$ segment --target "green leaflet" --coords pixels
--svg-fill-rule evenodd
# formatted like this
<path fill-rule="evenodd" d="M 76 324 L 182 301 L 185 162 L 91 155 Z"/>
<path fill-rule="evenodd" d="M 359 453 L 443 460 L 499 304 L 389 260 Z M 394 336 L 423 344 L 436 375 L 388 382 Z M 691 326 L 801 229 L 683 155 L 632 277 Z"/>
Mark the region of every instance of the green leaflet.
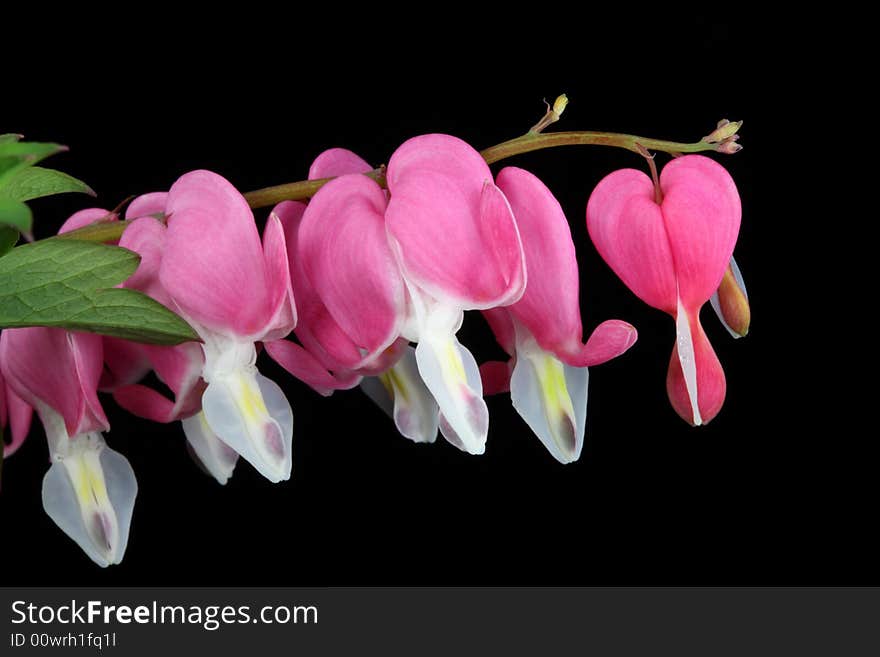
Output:
<path fill-rule="evenodd" d="M 34 165 L 49 156 L 67 150 L 67 147 L 52 143 L 30 142 L 21 142 L 10 140 L 0 143 L 0 187 L 5 186 L 10 179 L 21 170 Z"/>
<path fill-rule="evenodd" d="M 156 301 L 137 291 L 112 288 L 134 273 L 140 259 L 136 254 L 123 248 L 74 240 L 49 239 L 17 247 L 0 260 L 0 327 L 46 326 L 99 333 L 136 341 L 168 345 L 199 339 L 186 322 Z"/>
<path fill-rule="evenodd" d="M 56 170 L 33 166 L 21 170 L 9 178 L 5 184 L 0 188 L 0 196 L 19 201 L 28 201 L 34 199 L 57 194 L 73 192 L 83 193 L 95 196 L 94 191 L 83 182 L 65 173 Z"/>
<path fill-rule="evenodd" d="M 5 198 L 1 195 L 4 190 L 0 189 L 0 225 L 10 226 L 20 232 L 29 235 L 32 227 L 32 214 L 30 208 L 23 202 L 9 198 Z"/>
<path fill-rule="evenodd" d="M 7 226 L 0 225 L 0 257 L 6 254 L 16 243 L 18 241 L 19 235 L 18 231 Z"/>

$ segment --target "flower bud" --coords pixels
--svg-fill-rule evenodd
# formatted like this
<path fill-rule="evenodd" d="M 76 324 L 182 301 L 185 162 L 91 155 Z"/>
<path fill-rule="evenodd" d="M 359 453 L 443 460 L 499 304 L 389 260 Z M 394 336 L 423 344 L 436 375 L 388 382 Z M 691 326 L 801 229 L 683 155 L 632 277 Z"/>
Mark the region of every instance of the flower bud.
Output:
<path fill-rule="evenodd" d="M 566 94 L 562 94 L 558 96 L 554 102 L 552 109 L 557 118 L 561 116 L 566 108 L 568 103 L 568 99 Z"/>
<path fill-rule="evenodd" d="M 722 119 L 718 124 L 715 130 L 703 138 L 703 141 L 710 143 L 719 143 L 729 139 L 735 135 L 742 125 L 742 121 L 730 122 L 726 119 Z"/>
<path fill-rule="evenodd" d="M 711 300 L 712 306 L 721 321 L 734 338 L 744 337 L 748 333 L 750 322 L 750 308 L 746 289 L 739 268 L 732 257 L 730 262 L 717 291 Z"/>

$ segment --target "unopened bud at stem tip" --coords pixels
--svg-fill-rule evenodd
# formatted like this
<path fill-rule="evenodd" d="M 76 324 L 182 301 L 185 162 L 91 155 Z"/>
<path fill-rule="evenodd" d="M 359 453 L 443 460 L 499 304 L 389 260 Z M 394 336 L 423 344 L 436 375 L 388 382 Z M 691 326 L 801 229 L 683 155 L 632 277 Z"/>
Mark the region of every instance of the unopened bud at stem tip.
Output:
<path fill-rule="evenodd" d="M 566 108 L 568 103 L 568 99 L 566 94 L 561 94 L 555 99 L 552 110 L 556 114 L 557 118 L 561 116 Z"/>
<path fill-rule="evenodd" d="M 718 124 L 715 130 L 703 138 L 703 141 L 710 143 L 720 143 L 734 136 L 742 126 L 743 121 L 730 122 L 726 119 L 722 119 Z"/>
<path fill-rule="evenodd" d="M 719 144 L 716 149 L 718 152 L 726 154 L 733 154 L 739 152 L 743 147 L 739 144 L 733 141 L 726 141 Z"/>

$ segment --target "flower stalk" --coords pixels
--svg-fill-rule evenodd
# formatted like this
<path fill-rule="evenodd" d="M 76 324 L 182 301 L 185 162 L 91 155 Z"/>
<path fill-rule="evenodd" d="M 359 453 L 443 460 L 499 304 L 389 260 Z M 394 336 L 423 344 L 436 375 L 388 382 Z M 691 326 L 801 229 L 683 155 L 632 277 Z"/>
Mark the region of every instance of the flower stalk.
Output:
<path fill-rule="evenodd" d="M 731 155 L 741 149 L 736 132 L 741 125 L 741 121 L 732 123 L 722 120 L 714 131 L 697 142 L 684 143 L 619 133 L 592 131 L 572 131 L 545 133 L 539 131 L 558 120 L 568 101 L 564 95 L 559 97 L 542 120 L 527 133 L 515 138 L 490 147 L 480 152 L 486 163 L 491 164 L 525 153 L 564 146 L 596 145 L 621 148 L 640 155 L 646 150 L 665 152 L 674 156 L 710 151 Z M 274 206 L 283 201 L 307 200 L 333 178 L 311 179 L 267 187 L 245 193 L 244 197 L 252 209 Z M 67 233 L 60 238 L 105 242 L 117 241 L 130 222 L 120 221 L 105 224 L 93 225 Z M 385 167 L 382 166 L 364 174 L 374 180 L 382 187 L 386 187 Z"/>

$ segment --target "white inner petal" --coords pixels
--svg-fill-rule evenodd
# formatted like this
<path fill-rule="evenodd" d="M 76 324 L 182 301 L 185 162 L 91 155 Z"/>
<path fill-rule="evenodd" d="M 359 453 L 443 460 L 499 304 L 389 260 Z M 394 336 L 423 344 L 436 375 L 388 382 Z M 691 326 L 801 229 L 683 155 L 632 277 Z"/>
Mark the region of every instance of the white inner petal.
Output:
<path fill-rule="evenodd" d="M 226 336 L 211 334 L 204 336 L 205 365 L 202 376 L 208 384 L 202 399 L 202 408 L 209 427 L 225 444 L 243 457 L 271 482 L 278 482 L 289 479 L 292 467 L 292 440 L 293 414 L 285 395 L 277 385 L 259 374 L 256 367 L 256 351 L 254 343 L 237 341 Z"/>
<path fill-rule="evenodd" d="M 238 453 L 225 444 L 211 429 L 202 410 L 196 414 L 182 421 L 182 426 L 188 442 L 193 454 L 209 474 L 222 485 L 225 485 L 231 476 L 239 457 Z"/>
<path fill-rule="evenodd" d="M 477 364 L 472 354 L 459 343 L 455 336 L 463 322 L 463 310 L 454 304 L 432 297 L 403 277 L 409 295 L 408 318 L 404 325 L 403 337 L 419 342 L 414 353 L 419 376 L 437 404 L 440 414 L 438 421 L 440 431 L 450 443 L 472 454 L 484 454 L 488 427 L 488 409 L 482 397 L 482 384 Z M 389 381 L 393 392 L 393 383 Z"/>
<path fill-rule="evenodd" d="M 133 471 L 126 457 L 107 447 L 101 433 L 95 432 L 76 436 L 57 444 L 52 454 L 52 465 L 42 481 L 42 501 L 46 513 L 94 562 L 103 567 L 120 562 L 126 550 L 134 503 L 137 493 L 137 482 Z M 49 417 L 47 424 L 51 425 L 61 416 Z"/>
<path fill-rule="evenodd" d="M 577 460 L 583 448 L 586 416 L 588 384 L 588 369 L 573 367 L 561 362 L 552 354 L 540 349 L 534 341 L 519 339 L 517 345 L 517 359 L 511 379 L 511 398 L 514 406 L 546 448 L 559 462 L 568 463 Z"/>
<path fill-rule="evenodd" d="M 484 454 L 488 428 L 488 410 L 482 396 L 482 385 L 477 364 L 472 354 L 460 344 L 454 334 L 427 333 L 420 336 L 420 341 L 416 349 L 416 359 L 420 376 L 436 401 L 445 421 L 440 423 L 440 430 L 452 443 L 473 454 Z M 447 423 L 454 436 L 444 428 Z"/>
<path fill-rule="evenodd" d="M 362 389 L 393 418 L 400 434 L 415 442 L 430 443 L 435 441 L 439 424 L 439 409 L 437 403 L 424 383 L 419 373 L 414 349 L 408 345 L 403 357 L 391 368 L 377 377 L 368 377 L 361 382 Z"/>
<path fill-rule="evenodd" d="M 699 409 L 698 402 L 697 374 L 693 341 L 687 314 L 679 297 L 677 303 L 676 326 L 676 337 L 677 351 L 692 409 L 694 425 L 698 426 L 702 424 L 702 420 Z"/>
<path fill-rule="evenodd" d="M 246 368 L 216 376 L 208 385 L 202 400 L 205 417 L 210 428 L 219 438 L 249 462 L 265 477 L 274 483 L 289 479 L 292 467 L 292 439 L 293 417 L 291 408 L 279 386 L 258 373 L 255 368 Z"/>

